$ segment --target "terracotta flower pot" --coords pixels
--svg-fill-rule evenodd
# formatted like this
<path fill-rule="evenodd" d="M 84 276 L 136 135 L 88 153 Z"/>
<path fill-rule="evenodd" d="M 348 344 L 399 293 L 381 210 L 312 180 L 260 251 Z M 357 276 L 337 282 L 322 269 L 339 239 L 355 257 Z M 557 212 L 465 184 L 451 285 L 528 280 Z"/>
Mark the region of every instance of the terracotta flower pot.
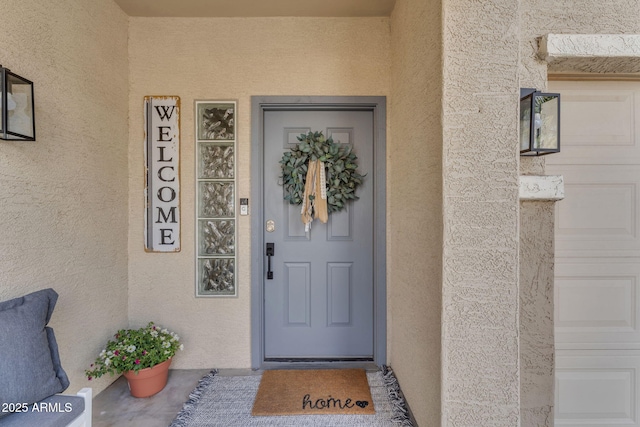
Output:
<path fill-rule="evenodd" d="M 128 381 L 130 392 L 133 397 L 149 397 L 161 391 L 166 385 L 168 377 L 168 371 L 172 360 L 170 357 L 168 360 L 152 367 L 143 369 L 137 372 L 133 371 L 128 371 L 123 374 Z"/>

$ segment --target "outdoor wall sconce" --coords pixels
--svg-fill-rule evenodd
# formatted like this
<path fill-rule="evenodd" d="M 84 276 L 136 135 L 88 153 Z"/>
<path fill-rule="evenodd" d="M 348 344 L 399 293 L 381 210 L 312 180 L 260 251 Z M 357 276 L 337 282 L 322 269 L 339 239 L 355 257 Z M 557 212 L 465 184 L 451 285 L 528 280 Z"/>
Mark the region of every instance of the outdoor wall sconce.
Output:
<path fill-rule="evenodd" d="M 0 113 L 1 117 L 0 130 L 0 139 L 4 140 L 25 141 L 35 141 L 34 91 L 32 82 L 14 73 L 0 65 Z"/>
<path fill-rule="evenodd" d="M 536 156 L 560 152 L 560 93 L 542 93 L 534 89 L 521 89 L 520 98 L 520 156 Z"/>

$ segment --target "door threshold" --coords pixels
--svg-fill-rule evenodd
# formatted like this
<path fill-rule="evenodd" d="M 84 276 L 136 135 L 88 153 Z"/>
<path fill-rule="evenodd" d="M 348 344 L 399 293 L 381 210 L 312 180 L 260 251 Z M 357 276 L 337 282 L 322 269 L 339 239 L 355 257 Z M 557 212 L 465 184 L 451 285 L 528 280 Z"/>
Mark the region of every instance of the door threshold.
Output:
<path fill-rule="evenodd" d="M 260 369 L 264 370 L 285 369 L 364 369 L 370 371 L 375 371 L 380 369 L 371 358 L 367 359 L 282 359 L 268 359 L 263 362 Z"/>

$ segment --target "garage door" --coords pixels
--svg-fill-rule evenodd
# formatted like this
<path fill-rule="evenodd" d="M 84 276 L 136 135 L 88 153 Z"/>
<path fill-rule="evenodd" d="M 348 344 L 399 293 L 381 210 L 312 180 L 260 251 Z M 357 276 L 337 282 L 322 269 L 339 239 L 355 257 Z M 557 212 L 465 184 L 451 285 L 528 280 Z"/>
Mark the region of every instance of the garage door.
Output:
<path fill-rule="evenodd" d="M 561 153 L 548 156 L 546 174 L 564 176 L 566 198 L 556 205 L 555 335 L 556 339 L 556 377 L 555 426 L 640 426 L 640 291 L 638 287 L 640 282 L 640 82 L 624 81 L 556 81 L 550 83 L 550 91 L 561 93 L 562 122 Z"/>

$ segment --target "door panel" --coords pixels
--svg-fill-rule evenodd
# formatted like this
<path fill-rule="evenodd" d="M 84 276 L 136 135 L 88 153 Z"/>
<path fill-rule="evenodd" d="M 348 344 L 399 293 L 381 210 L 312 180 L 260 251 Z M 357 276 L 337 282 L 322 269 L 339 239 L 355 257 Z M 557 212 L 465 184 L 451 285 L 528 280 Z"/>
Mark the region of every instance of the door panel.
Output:
<path fill-rule="evenodd" d="M 604 351 L 566 350 L 557 352 L 556 362 L 557 370 L 556 374 L 555 421 L 556 426 L 578 426 L 601 427 L 619 426 L 640 427 L 638 396 L 640 396 L 640 385 L 638 381 L 640 370 L 640 357 L 636 351 Z"/>
<path fill-rule="evenodd" d="M 605 261 L 597 259 L 564 260 L 556 265 L 555 286 L 555 324 L 556 342 L 562 349 L 575 348 L 599 349 L 616 348 L 640 349 L 640 330 L 638 326 L 638 314 L 640 310 L 640 293 L 638 287 L 640 276 L 640 264 L 636 263 Z"/>
<path fill-rule="evenodd" d="M 640 257 L 640 237 L 638 233 L 640 226 L 640 165 L 624 164 L 606 164 L 588 165 L 564 164 L 560 165 L 552 164 L 547 169 L 548 174 L 559 174 L 564 176 L 567 198 L 556 205 L 556 256 L 561 258 L 590 257 Z"/>
<path fill-rule="evenodd" d="M 373 358 L 373 270 L 373 151 L 373 113 L 369 111 L 287 111 L 277 110 L 264 112 L 264 222 L 272 219 L 275 223 L 275 232 L 264 231 L 264 242 L 275 243 L 275 252 L 272 258 L 273 280 L 264 280 L 265 360 L 299 358 L 338 359 Z M 358 159 L 358 171 L 368 175 L 356 192 L 360 199 L 349 203 L 344 211 L 330 214 L 326 225 L 314 219 L 310 231 L 306 233 L 300 217 L 300 206 L 291 205 L 283 199 L 283 188 L 280 184 L 281 171 L 279 162 L 284 152 L 299 142 L 297 136 L 310 131 L 320 131 L 343 144 L 351 144 Z"/>
<path fill-rule="evenodd" d="M 640 99 L 640 82 L 606 81 L 582 81 L 580 82 L 550 82 L 549 90 L 561 92 L 562 105 L 561 154 L 548 157 L 547 162 L 554 164 L 561 162 L 567 164 L 599 164 L 603 163 L 624 164 L 640 164 L 640 121 L 637 116 Z"/>
<path fill-rule="evenodd" d="M 640 332 L 638 325 L 640 310 L 640 293 L 638 289 L 640 274 L 640 93 L 640 82 L 622 81 L 578 81 L 574 82 L 550 82 L 550 91 L 562 93 L 562 152 L 546 157 L 546 173 L 550 175 L 564 175 L 566 198 L 556 205 L 555 237 L 556 241 L 555 300 L 556 388 L 555 405 L 555 426 L 640 426 L 640 391 L 638 381 L 640 365 Z"/>

